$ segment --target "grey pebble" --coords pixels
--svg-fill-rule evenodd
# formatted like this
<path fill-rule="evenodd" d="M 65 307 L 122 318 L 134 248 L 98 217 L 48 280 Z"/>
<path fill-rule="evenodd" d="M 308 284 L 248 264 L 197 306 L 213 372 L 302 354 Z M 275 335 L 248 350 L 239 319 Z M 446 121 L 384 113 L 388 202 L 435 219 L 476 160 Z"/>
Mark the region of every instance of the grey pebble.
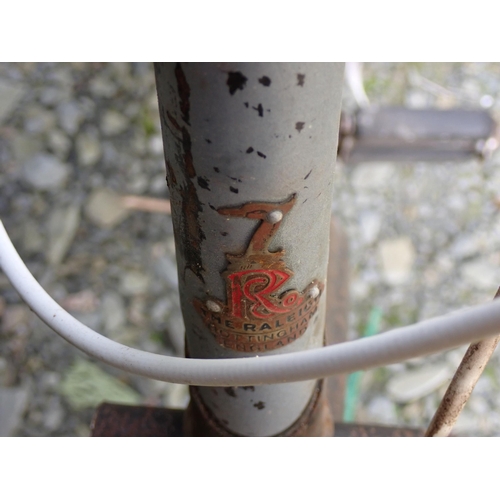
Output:
<path fill-rule="evenodd" d="M 131 296 L 138 295 L 146 293 L 149 287 L 150 281 L 149 276 L 139 271 L 127 271 L 122 274 L 120 281 L 119 288 L 120 293 L 126 296 Z"/>
<path fill-rule="evenodd" d="M 78 134 L 76 141 L 76 151 L 79 164 L 85 167 L 92 166 L 98 162 L 102 155 L 102 150 L 98 134 L 96 129 L 87 129 L 85 132 Z"/>
<path fill-rule="evenodd" d="M 125 303 L 121 295 L 113 291 L 107 291 L 102 298 L 102 312 L 105 332 L 108 333 L 113 332 L 123 327 L 126 322 L 126 312 Z"/>
<path fill-rule="evenodd" d="M 69 207 L 58 208 L 53 211 L 49 217 L 48 232 L 49 237 L 46 257 L 49 264 L 55 266 L 59 265 L 63 260 L 71 245 L 76 234 L 80 221 L 80 206 L 67 206 Z"/>
<path fill-rule="evenodd" d="M 23 166 L 22 173 L 23 178 L 27 184 L 36 189 L 50 191 L 60 189 L 65 185 L 69 175 L 69 168 L 67 164 L 63 163 L 53 155 L 45 154 L 37 154 L 25 162 Z"/>
<path fill-rule="evenodd" d="M 59 123 L 61 127 L 68 135 L 72 136 L 78 131 L 79 127 L 85 116 L 83 111 L 77 103 L 72 101 L 62 103 L 57 106 L 57 112 Z"/>
<path fill-rule="evenodd" d="M 0 437 L 6 437 L 13 436 L 16 430 L 21 426 L 23 414 L 29 401 L 30 391 L 27 386 L 21 386 L 19 387 L 0 387 Z"/>
<path fill-rule="evenodd" d="M 96 189 L 91 194 L 85 206 L 85 212 L 88 218 L 94 223 L 100 227 L 105 228 L 112 228 L 124 220 L 128 216 L 129 212 L 123 205 L 119 196 L 115 193 L 107 189 Z"/>
<path fill-rule="evenodd" d="M 26 90 L 24 86 L 17 83 L 13 83 L 3 79 L 0 79 L 0 126 L 4 123 L 16 107 L 25 94 Z"/>

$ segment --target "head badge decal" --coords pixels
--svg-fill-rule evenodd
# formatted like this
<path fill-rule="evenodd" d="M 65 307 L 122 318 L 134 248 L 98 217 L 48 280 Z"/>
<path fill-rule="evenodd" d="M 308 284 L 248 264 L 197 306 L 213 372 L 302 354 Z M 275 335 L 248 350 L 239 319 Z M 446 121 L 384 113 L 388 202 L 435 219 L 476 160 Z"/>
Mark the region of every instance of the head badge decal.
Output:
<path fill-rule="evenodd" d="M 287 289 L 287 283 L 294 273 L 286 267 L 283 257 L 286 251 L 282 249 L 275 252 L 269 252 L 268 247 L 283 219 L 295 204 L 296 194 L 284 202 L 276 204 L 268 203 L 249 203 L 239 207 L 222 208 L 217 211 L 222 215 L 261 220 L 260 224 L 253 235 L 245 253 L 241 255 L 226 254 L 229 265 L 223 275 L 226 282 L 227 302 L 224 303 L 214 298 L 207 298 L 204 302 L 195 298 L 194 304 L 198 312 L 220 345 L 230 349 L 242 352 L 262 352 L 286 346 L 303 335 L 307 329 L 310 319 L 315 315 L 320 297 L 324 289 L 324 285 L 314 280 L 302 292 L 292 289 Z"/>

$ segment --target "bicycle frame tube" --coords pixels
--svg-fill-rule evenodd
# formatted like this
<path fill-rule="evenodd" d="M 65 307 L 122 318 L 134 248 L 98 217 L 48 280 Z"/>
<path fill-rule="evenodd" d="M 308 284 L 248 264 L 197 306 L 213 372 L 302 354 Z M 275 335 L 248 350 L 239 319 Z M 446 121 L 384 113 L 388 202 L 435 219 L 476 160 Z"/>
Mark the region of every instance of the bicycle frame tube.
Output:
<path fill-rule="evenodd" d="M 344 64 L 327 63 L 155 63 L 155 70 L 176 244 L 181 303 L 186 329 L 186 355 L 198 358 L 217 358 L 262 356 L 320 347 L 324 344 L 326 281 L 334 165 L 337 144 Z M 191 388 L 192 401 L 189 413 L 191 434 L 264 436 L 331 433 L 320 395 L 321 382 L 301 382 L 251 387 L 219 388 Z"/>

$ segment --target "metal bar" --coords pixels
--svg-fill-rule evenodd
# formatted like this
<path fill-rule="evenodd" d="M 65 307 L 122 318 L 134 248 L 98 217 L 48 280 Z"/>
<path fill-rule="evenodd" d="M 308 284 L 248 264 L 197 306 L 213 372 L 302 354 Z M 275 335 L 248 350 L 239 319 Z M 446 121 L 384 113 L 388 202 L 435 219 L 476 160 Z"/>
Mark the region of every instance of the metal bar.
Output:
<path fill-rule="evenodd" d="M 453 109 L 444 110 L 434 109 L 412 109 L 393 107 L 383 107 L 371 106 L 360 110 L 354 115 L 342 115 L 339 154 L 344 161 L 351 163 L 378 161 L 455 161 L 475 157 L 488 157 L 499 145 L 498 129 L 496 124 L 486 110 Z"/>
<path fill-rule="evenodd" d="M 181 303 L 186 329 L 186 354 L 196 358 L 217 358 L 263 356 L 321 347 L 324 341 L 325 313 L 325 288 L 328 253 L 328 230 L 333 189 L 332 169 L 335 159 L 343 78 L 343 64 L 289 63 L 156 63 L 155 68 L 176 245 Z M 191 416 L 200 415 L 209 420 L 215 433 L 231 435 L 278 435 L 290 429 L 309 411 L 320 412 L 325 405 L 323 397 L 315 404 L 320 385 L 313 381 L 251 387 L 216 388 L 202 387 L 192 388 Z"/>
<path fill-rule="evenodd" d="M 451 382 L 425 434 L 425 437 L 445 437 L 450 434 L 461 412 L 468 400 L 485 367 L 492 355 L 500 340 L 500 336 L 496 336 L 470 345 Z M 500 296 L 500 287 L 493 298 L 497 300 Z"/>
<path fill-rule="evenodd" d="M 182 437 L 191 435 L 185 427 L 185 411 L 165 408 L 154 408 L 142 406 L 132 406 L 104 403 L 97 408 L 91 426 L 91 437 Z M 334 437 L 423 437 L 423 430 L 414 428 L 408 428 L 356 423 L 352 424 L 340 423 L 335 426 Z"/>
<path fill-rule="evenodd" d="M 330 225 L 330 247 L 327 282 L 333 286 L 327 286 L 326 336 L 326 344 L 331 345 L 347 341 L 349 324 L 349 248 L 347 235 L 338 218 L 332 217 Z M 326 395 L 334 422 L 342 421 L 346 386 L 346 374 L 328 377 L 325 381 Z"/>

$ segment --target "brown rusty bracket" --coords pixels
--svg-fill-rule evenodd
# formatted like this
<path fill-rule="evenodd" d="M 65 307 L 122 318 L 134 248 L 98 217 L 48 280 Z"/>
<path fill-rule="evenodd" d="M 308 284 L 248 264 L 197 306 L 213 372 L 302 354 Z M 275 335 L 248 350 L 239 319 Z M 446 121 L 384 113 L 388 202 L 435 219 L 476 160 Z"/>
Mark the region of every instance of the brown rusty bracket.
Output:
<path fill-rule="evenodd" d="M 91 426 L 91 437 L 182 437 L 186 435 L 184 424 L 184 411 L 164 408 L 157 408 L 138 406 L 131 406 L 103 403 L 98 407 Z M 399 428 L 395 427 L 365 424 L 353 424 L 341 423 L 335 425 L 334 437 L 423 437 L 423 430 L 411 428 Z M 298 427 L 295 434 L 287 434 L 292 436 L 303 435 Z"/>

